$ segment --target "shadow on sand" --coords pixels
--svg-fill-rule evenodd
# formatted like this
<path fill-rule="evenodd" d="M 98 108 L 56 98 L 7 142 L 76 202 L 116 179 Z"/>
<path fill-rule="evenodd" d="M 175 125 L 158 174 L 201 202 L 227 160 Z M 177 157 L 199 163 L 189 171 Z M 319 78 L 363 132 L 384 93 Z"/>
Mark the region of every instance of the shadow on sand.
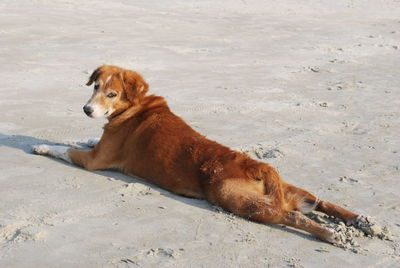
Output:
<path fill-rule="evenodd" d="M 89 172 L 104 176 L 106 178 L 111 178 L 122 181 L 126 183 L 141 183 L 160 192 L 161 195 L 168 197 L 186 204 L 210 211 L 215 213 L 215 210 L 211 204 L 204 200 L 194 199 L 176 195 L 168 191 L 158 187 L 153 184 L 149 183 L 138 177 L 128 176 L 118 171 L 114 170 L 92 171 L 86 170 Z M 28 136 L 20 135 L 9 135 L 0 133 L 0 148 L 4 146 L 16 149 L 21 150 L 32 155 L 32 146 L 40 144 L 58 145 L 71 146 L 71 144 L 55 143 L 46 140 Z M 314 241 L 317 240 L 313 236 L 298 230 L 279 225 L 267 224 L 270 227 L 275 229 L 284 230 L 290 233 L 298 235 L 305 239 Z M 65 162 L 61 160 L 49 157 L 45 157 L 51 161 L 56 161 L 75 168 L 82 168 Z M 73 146 L 81 149 L 90 150 L 90 148 L 84 143 L 78 142 Z M 262 223 L 254 222 L 254 224 L 264 224 Z M 227 214 L 230 212 L 225 212 L 223 213 Z M 42 155 L 37 157 L 43 157 Z"/>

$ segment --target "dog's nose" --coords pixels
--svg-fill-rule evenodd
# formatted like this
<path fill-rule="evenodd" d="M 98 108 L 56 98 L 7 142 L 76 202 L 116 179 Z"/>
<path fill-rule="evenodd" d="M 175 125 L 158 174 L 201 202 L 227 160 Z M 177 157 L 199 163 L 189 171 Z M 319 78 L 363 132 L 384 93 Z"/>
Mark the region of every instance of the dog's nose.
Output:
<path fill-rule="evenodd" d="M 89 116 L 92 114 L 93 110 L 91 106 L 85 105 L 83 108 L 83 109 L 86 115 L 87 114 Z"/>

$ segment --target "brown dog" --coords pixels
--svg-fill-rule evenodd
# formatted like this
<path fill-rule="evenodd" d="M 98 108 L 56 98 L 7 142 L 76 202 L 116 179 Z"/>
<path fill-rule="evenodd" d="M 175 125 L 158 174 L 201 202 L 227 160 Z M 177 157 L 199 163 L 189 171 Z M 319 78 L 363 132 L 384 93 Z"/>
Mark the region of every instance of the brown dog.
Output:
<path fill-rule="evenodd" d="M 34 152 L 59 158 L 91 170 L 117 168 L 128 174 L 133 174 L 177 194 L 189 197 L 204 199 L 242 217 L 265 223 L 283 224 L 304 230 L 321 239 L 333 243 L 341 243 L 339 237 L 335 231 L 325 228 L 303 215 L 314 209 L 339 218 L 349 224 L 353 223 L 358 215 L 331 203 L 320 200 L 307 191 L 285 183 L 274 169 L 265 163 L 254 160 L 242 153 L 234 151 L 206 138 L 195 131 L 180 118 L 171 112 L 165 100 L 161 97 L 153 95 L 146 96 L 148 85 L 138 73 L 113 66 L 104 65 L 96 69 L 91 76 L 87 85 L 95 84 L 92 97 L 84 107 L 85 113 L 91 117 L 106 117 L 110 121 L 105 125 L 103 135 L 93 149 L 88 151 L 74 149 L 63 146 L 34 145 Z"/>

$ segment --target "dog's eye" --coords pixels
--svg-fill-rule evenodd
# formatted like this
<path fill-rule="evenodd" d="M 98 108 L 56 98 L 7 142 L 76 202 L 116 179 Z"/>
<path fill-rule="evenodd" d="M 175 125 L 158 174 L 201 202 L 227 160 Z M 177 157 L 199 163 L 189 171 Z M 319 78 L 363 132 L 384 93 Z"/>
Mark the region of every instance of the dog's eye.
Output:
<path fill-rule="evenodd" d="M 99 88 L 99 84 L 97 84 L 94 86 L 94 90 L 97 91 Z"/>
<path fill-rule="evenodd" d="M 110 93 L 106 96 L 109 98 L 112 98 L 116 96 L 118 94 L 114 93 Z"/>

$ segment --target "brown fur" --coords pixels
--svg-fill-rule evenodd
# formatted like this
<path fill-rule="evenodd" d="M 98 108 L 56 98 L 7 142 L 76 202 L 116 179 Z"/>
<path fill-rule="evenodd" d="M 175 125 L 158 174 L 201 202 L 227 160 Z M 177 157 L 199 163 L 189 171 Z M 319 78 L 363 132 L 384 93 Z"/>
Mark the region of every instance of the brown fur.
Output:
<path fill-rule="evenodd" d="M 138 73 L 113 66 L 102 66 L 95 70 L 91 76 L 87 85 L 97 81 L 101 87 L 94 94 L 106 94 L 111 90 L 119 95 L 111 100 L 101 98 L 101 104 L 116 110 L 108 117 L 109 121 L 105 126 L 103 135 L 97 145 L 90 151 L 70 149 L 68 154 L 72 162 L 90 170 L 117 168 L 128 174 L 133 174 L 172 192 L 179 195 L 204 199 L 242 217 L 265 223 L 283 224 L 304 230 L 325 241 L 333 243 L 338 242 L 334 232 L 323 227 L 304 216 L 300 211 L 307 206 L 350 222 L 358 216 L 345 209 L 327 202 L 318 200 L 315 196 L 306 191 L 285 183 L 274 169 L 265 163 L 254 160 L 244 154 L 230 149 L 206 138 L 195 131 L 180 118 L 171 112 L 163 97 L 151 95 L 147 97 L 148 85 Z M 110 81 L 104 82 L 112 74 Z"/>

